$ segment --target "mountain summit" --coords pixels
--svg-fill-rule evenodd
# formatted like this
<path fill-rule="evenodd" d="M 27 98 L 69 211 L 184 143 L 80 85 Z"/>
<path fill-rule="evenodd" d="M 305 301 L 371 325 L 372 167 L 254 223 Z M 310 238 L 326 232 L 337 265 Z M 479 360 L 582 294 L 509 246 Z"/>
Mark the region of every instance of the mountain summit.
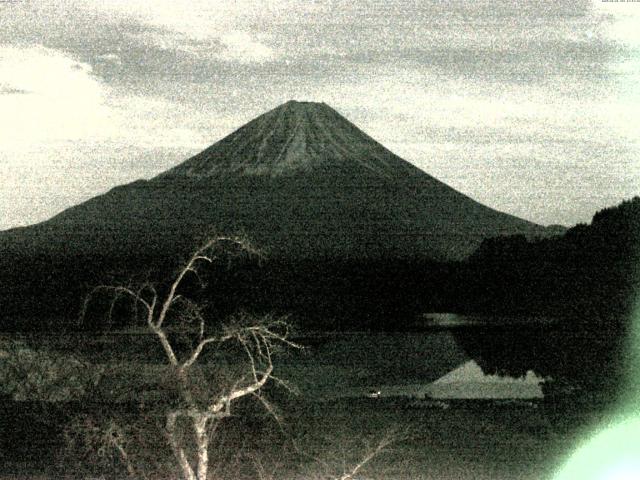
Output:
<path fill-rule="evenodd" d="M 323 103 L 289 101 L 251 121 L 233 133 L 182 164 L 164 173 L 161 177 L 183 176 L 195 178 L 210 177 L 221 177 L 231 175 L 280 176 L 291 176 L 303 173 L 327 173 L 333 176 L 346 175 L 359 175 L 401 178 L 407 175 L 414 176 L 422 174 L 417 168 L 396 156 L 363 132 L 332 108 Z"/>
<path fill-rule="evenodd" d="M 150 180 L 133 182 L 67 210 L 46 222 L 0 234 L 0 245 L 13 250 L 64 252 L 72 256 L 98 252 L 102 256 L 173 256 L 193 247 L 194 240 L 212 231 L 228 233 L 244 232 L 272 256 L 287 258 L 412 258 L 459 259 L 471 254 L 484 238 L 504 234 L 546 235 L 545 228 L 482 205 L 432 177 L 386 149 L 326 104 L 290 101 L 256 118 L 195 156 Z"/>

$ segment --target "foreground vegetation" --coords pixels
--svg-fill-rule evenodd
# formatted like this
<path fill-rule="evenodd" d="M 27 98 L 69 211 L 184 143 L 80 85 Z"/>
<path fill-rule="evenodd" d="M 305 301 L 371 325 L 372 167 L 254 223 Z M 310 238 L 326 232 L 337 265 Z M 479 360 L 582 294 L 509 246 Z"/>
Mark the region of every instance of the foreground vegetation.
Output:
<path fill-rule="evenodd" d="M 211 445 L 212 478 L 267 479 L 338 478 L 348 472 L 380 444 L 389 428 L 396 433 L 396 440 L 363 467 L 358 478 L 426 479 L 439 480 L 443 478 L 509 480 L 538 480 L 548 478 L 566 458 L 585 432 L 584 426 L 601 422 L 598 416 L 579 416 L 568 405 L 509 406 L 485 403 L 454 406 L 445 410 L 418 406 L 405 399 L 347 399 L 330 402 L 316 402 L 298 398 L 293 401 L 279 404 L 284 413 L 280 424 L 247 405 L 219 431 Z M 117 446 L 121 440 L 134 466 L 144 470 L 149 478 L 175 478 L 175 465 L 163 437 L 151 434 L 158 433 L 164 406 L 86 404 L 47 404 L 21 403 L 5 405 L 5 412 L 17 414 L 6 418 L 2 449 L 2 476 L 13 474 L 22 479 L 27 475 L 74 479 L 87 478 L 124 478 L 128 476 Z M 133 420 L 147 418 L 145 440 L 131 434 L 138 428 Z M 99 433 L 92 437 L 78 434 L 83 430 Z M 110 415 L 119 420 L 109 428 Z M 51 434 L 66 425 L 56 436 Z"/>

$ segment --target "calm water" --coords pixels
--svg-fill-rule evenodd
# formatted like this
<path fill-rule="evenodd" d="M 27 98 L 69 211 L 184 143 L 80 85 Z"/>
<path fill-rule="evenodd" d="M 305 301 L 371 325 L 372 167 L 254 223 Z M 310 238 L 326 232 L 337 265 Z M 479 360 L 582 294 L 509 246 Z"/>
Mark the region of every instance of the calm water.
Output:
<path fill-rule="evenodd" d="M 308 429 L 329 438 L 337 438 L 344 428 L 349 436 L 361 431 L 369 433 L 373 424 L 382 431 L 394 427 L 412 428 L 416 433 L 411 440 L 398 447 L 399 456 L 385 457 L 382 467 L 390 469 L 387 478 L 458 478 L 463 479 L 516 478 L 530 480 L 547 477 L 540 472 L 548 473 L 577 439 L 564 424 L 569 416 L 563 412 L 543 406 L 536 408 L 509 408 L 494 404 L 478 404 L 472 407 L 452 408 L 446 410 L 417 408 L 408 400 L 397 401 L 391 398 L 369 399 L 363 398 L 370 389 L 380 389 L 387 398 L 398 395 L 422 395 L 426 386 L 469 361 L 468 357 L 456 342 L 453 333 L 442 324 L 423 332 L 319 334 L 299 339 L 309 347 L 301 351 L 290 351 L 276 358 L 276 374 L 298 387 L 307 399 L 339 400 L 335 402 L 321 402 L 311 411 L 301 411 L 301 422 L 308 422 Z M 44 344 L 63 352 L 81 352 L 88 362 L 129 365 L 132 371 L 142 374 L 154 364 L 160 365 L 162 356 L 154 337 L 142 334 L 111 334 L 99 336 L 74 335 L 34 338 L 35 343 Z M 477 324 L 465 324 L 458 319 L 455 328 L 475 328 Z M 410 466 L 402 463 L 407 458 L 411 459 Z"/>
<path fill-rule="evenodd" d="M 276 358 L 276 374 L 296 387 L 307 397 L 321 400 L 345 397 L 362 397 L 372 390 L 380 390 L 382 396 L 406 395 L 423 398 L 428 385 L 469 362 L 470 358 L 456 341 L 451 329 L 474 329 L 487 324 L 487 318 L 444 314 L 431 314 L 420 320 L 425 322 L 420 331 L 384 333 L 376 332 L 319 333 L 296 339 L 306 347 L 302 351 L 290 350 Z M 98 335 L 81 334 L 43 335 L 24 339 L 28 344 L 45 346 L 64 353 L 80 355 L 93 364 L 125 364 L 141 366 L 133 373 L 142 376 L 151 369 L 141 367 L 164 364 L 164 354 L 156 338 L 143 330 L 136 332 L 114 332 Z M 500 319 L 488 319 L 499 324 Z M 5 340 L 15 338 L 4 336 Z"/>

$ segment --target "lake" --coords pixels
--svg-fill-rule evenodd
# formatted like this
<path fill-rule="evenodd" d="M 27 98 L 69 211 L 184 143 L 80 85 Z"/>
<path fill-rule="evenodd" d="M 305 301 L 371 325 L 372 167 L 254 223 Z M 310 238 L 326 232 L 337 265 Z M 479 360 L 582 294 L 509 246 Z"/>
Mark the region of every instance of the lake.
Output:
<path fill-rule="evenodd" d="M 276 375 L 299 388 L 303 397 L 287 403 L 286 418 L 311 434 L 307 441 L 319 448 L 325 457 L 333 453 L 323 440 L 332 439 L 340 448 L 356 439 L 379 435 L 388 429 L 399 428 L 412 431 L 410 439 L 399 444 L 389 456 L 383 456 L 374 466 L 388 478 L 445 478 L 449 474 L 461 479 L 543 479 L 569 451 L 578 438 L 574 426 L 592 423 L 590 418 L 571 419 L 577 414 L 571 407 L 529 402 L 519 403 L 497 401 L 460 403 L 447 398 L 445 404 L 451 408 L 441 408 L 441 404 L 417 400 L 433 392 L 432 386 L 440 382 L 461 394 L 461 385 L 477 374 L 468 356 L 455 340 L 454 329 L 478 327 L 458 321 L 455 326 L 440 325 L 417 332 L 373 332 L 315 333 L 297 339 L 308 347 L 301 351 L 285 351 L 275 359 Z M 123 368 L 128 382 L 144 384 L 144 376 L 161 367 L 162 356 L 154 338 L 145 333 L 113 333 L 97 336 L 79 335 L 41 336 L 32 340 L 63 352 L 78 352 L 89 362 Z M 138 400 L 139 390 L 125 384 L 117 393 L 119 401 Z M 381 398 L 366 398 L 370 390 L 380 390 Z M 115 399 L 104 389 L 101 400 L 108 402 Z M 486 383 L 471 386 L 476 392 L 486 388 Z M 15 415 L 20 412 L 21 406 L 13 404 Z M 26 445 L 32 445 L 30 438 L 20 439 Z"/>
<path fill-rule="evenodd" d="M 296 387 L 308 399 L 327 400 L 346 397 L 364 397 L 371 391 L 379 391 L 382 397 L 403 396 L 422 398 L 426 396 L 468 398 L 475 388 L 479 397 L 489 398 L 493 396 L 508 397 L 511 391 L 513 398 L 535 398 L 540 396 L 539 388 L 532 387 L 532 382 L 512 382 L 507 386 L 502 378 L 484 376 L 455 339 L 452 329 L 473 329 L 481 325 L 479 318 L 438 314 L 435 325 L 433 318 L 428 320 L 422 331 L 406 332 L 367 332 L 313 333 L 297 338 L 297 342 L 305 346 L 302 350 L 287 350 L 275 359 L 276 375 Z M 145 383 L 144 377 L 164 362 L 164 355 L 155 337 L 143 331 L 131 332 L 112 332 L 98 335 L 76 334 L 31 336 L 23 339 L 30 344 L 38 344 L 65 353 L 79 355 L 89 362 L 100 365 L 120 365 L 132 375 L 131 381 Z M 432 384 L 440 379 L 439 387 L 433 390 Z"/>

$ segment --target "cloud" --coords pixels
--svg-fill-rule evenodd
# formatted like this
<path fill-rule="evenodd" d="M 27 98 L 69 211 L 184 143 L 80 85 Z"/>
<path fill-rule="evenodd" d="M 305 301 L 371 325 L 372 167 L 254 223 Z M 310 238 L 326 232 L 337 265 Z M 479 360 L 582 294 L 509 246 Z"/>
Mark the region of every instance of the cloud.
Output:
<path fill-rule="evenodd" d="M 200 0 L 185 1 L 181 0 L 164 1 L 130 0 L 125 1 L 115 0 L 107 3 L 87 0 L 79 0 L 78 4 L 84 9 L 104 17 L 108 16 L 111 22 L 119 20 L 129 22 L 128 40 L 136 40 L 164 51 L 173 51 L 228 61 L 234 61 L 242 63 L 261 63 L 271 60 L 277 56 L 273 48 L 256 39 L 255 31 L 251 33 L 251 28 L 238 28 L 238 25 L 246 25 L 246 11 L 269 11 L 274 7 L 273 2 L 267 7 L 248 1 L 238 1 L 231 4 L 214 4 L 208 1 Z"/>
<path fill-rule="evenodd" d="M 165 92 L 164 78 L 187 82 L 210 82 L 215 79 L 217 88 L 239 88 L 237 77 L 261 75 L 280 80 L 314 78 L 319 82 L 338 73 L 348 77 L 354 74 L 374 76 L 393 65 L 398 68 L 421 69 L 445 79 L 469 78 L 521 83 L 547 83 L 570 76 L 581 80 L 606 75 L 606 64 L 619 53 L 611 39 L 601 31 L 602 18 L 589 14 L 589 1 L 523 2 L 516 7 L 511 1 L 450 2 L 406 0 L 382 3 L 368 0 L 356 2 L 338 1 L 333 5 L 285 0 L 262 2 L 242 0 L 222 4 L 205 0 L 114 0 L 107 2 L 92 0 L 68 0 L 26 5 L 9 17 L 5 30 L 7 41 L 30 40 L 78 56 L 108 82 L 132 85 L 145 83 L 144 88 L 157 93 Z"/>
<path fill-rule="evenodd" d="M 128 36 L 133 45 L 129 43 L 128 48 L 121 48 L 125 54 L 137 51 L 136 43 L 146 46 L 147 50 L 145 57 L 149 58 L 154 54 L 161 57 L 173 52 L 174 60 L 179 67 L 183 67 L 182 72 L 185 76 L 194 73 L 187 67 L 209 70 L 216 70 L 216 61 L 237 62 L 245 64 L 256 63 L 262 63 L 276 59 L 278 56 L 272 48 L 258 41 L 250 34 L 244 31 L 233 30 L 218 34 L 212 34 L 205 38 L 195 38 L 184 33 L 161 28 L 145 28 L 130 32 Z M 154 53 L 154 49 L 159 51 Z"/>
<path fill-rule="evenodd" d="M 186 126 L 177 126 L 171 114 L 178 110 L 167 100 L 116 91 L 97 77 L 91 65 L 77 60 L 59 51 L 40 46 L 32 47 L 0 47 L 0 84 L 6 93 L 29 93 L 29 95 L 1 95 L 0 100 L 0 110 L 12 113 L 0 119 L 0 143 L 3 149 L 9 149 L 90 139 L 94 142 L 115 141 L 139 145 L 147 144 L 173 146 L 192 145 L 202 143 L 202 138 Z M 116 63 L 119 56 L 107 53 L 105 61 Z"/>
<path fill-rule="evenodd" d="M 176 106 L 161 99 L 132 95 L 115 95 L 112 89 L 93 74 L 93 67 L 62 52 L 41 46 L 19 47 L 0 47 L 0 109 L 3 113 L 0 122 L 0 203 L 13 206 L 0 212 L 0 229 L 41 221 L 67 207 L 103 192 L 114 185 L 161 172 L 207 144 L 206 140 L 186 123 L 175 121 Z"/>
<path fill-rule="evenodd" d="M 27 90 L 10 86 L 0 84 L 0 95 L 23 95 L 30 94 L 31 92 Z"/>
<path fill-rule="evenodd" d="M 113 53 L 106 53 L 108 54 L 104 54 L 97 56 L 96 60 L 99 62 L 104 62 L 117 65 L 121 65 L 122 64 L 122 60 L 120 56 L 120 55 Z"/>
<path fill-rule="evenodd" d="M 221 36 L 220 40 L 225 48 L 220 57 L 227 60 L 236 60 L 245 63 L 256 62 L 261 63 L 275 58 L 275 53 L 272 49 L 261 43 L 254 40 L 248 33 L 236 31 Z"/>
<path fill-rule="evenodd" d="M 29 95 L 4 95 L 0 97 L 0 111 L 7 112 L 0 120 L 0 143 L 4 149 L 18 148 L 22 145 L 37 144 L 44 141 L 49 142 L 75 140 L 92 136 L 97 132 L 102 132 L 110 127 L 109 113 L 104 104 L 104 89 L 96 79 L 91 76 L 91 66 L 74 60 L 56 51 L 42 47 L 21 48 L 17 47 L 1 47 L 0 52 L 0 81 L 5 87 L 13 92 L 29 92 Z"/>
<path fill-rule="evenodd" d="M 626 46 L 636 47 L 640 46 L 640 32 L 638 28 L 638 21 L 640 21 L 640 10 L 637 2 L 605 2 L 601 0 L 593 0 L 593 8 L 595 13 L 599 14 L 603 24 L 603 29 L 606 35 L 616 41 Z"/>

